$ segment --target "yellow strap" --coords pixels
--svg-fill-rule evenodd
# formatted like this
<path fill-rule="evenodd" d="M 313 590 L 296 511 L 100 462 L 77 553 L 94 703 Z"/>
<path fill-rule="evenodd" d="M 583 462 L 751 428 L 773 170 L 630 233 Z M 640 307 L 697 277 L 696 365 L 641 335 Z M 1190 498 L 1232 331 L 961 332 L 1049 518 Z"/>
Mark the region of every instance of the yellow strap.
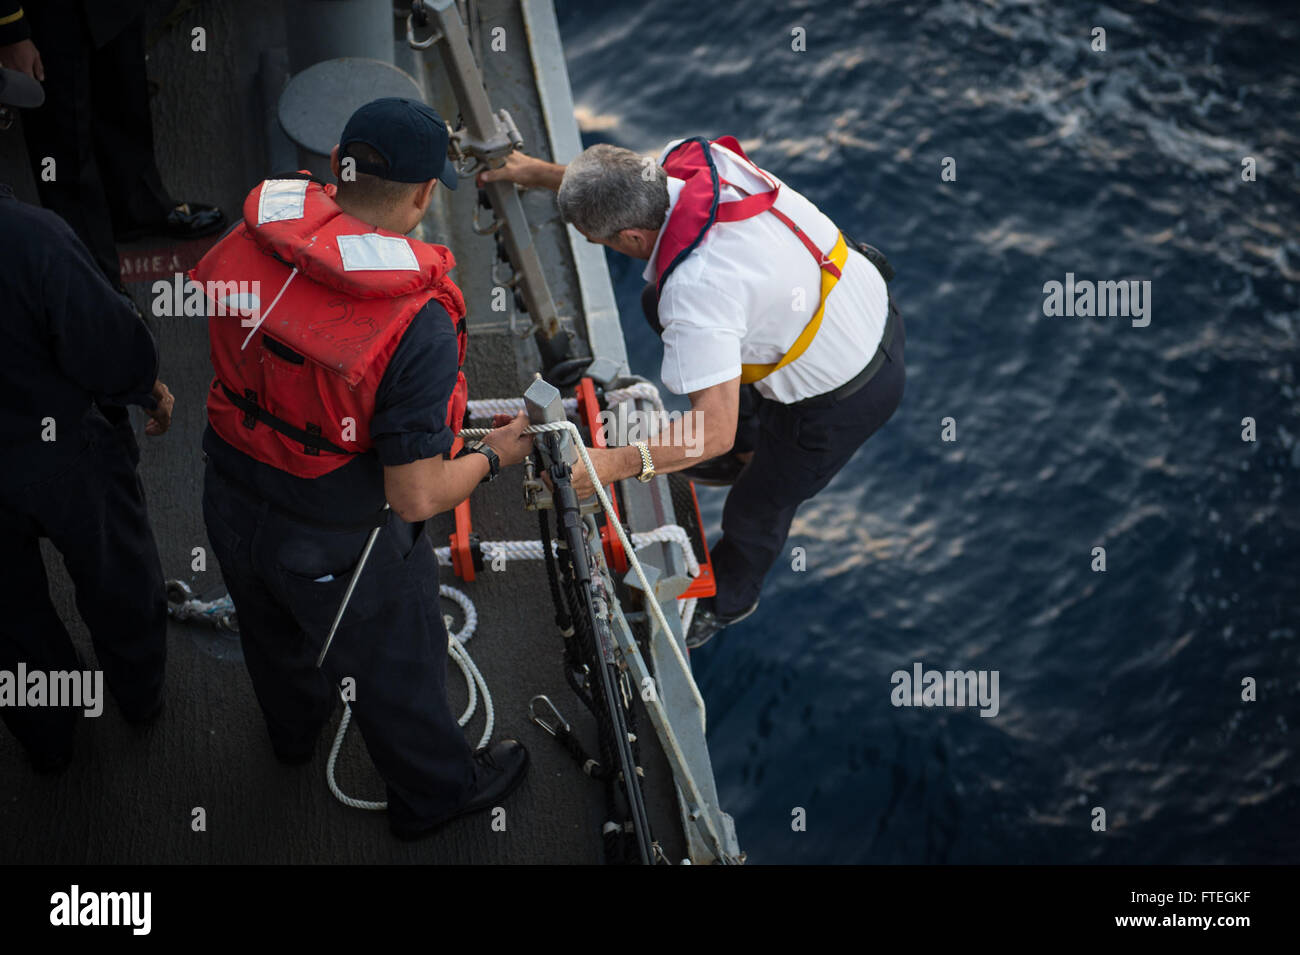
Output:
<path fill-rule="evenodd" d="M 742 364 L 741 382 L 747 384 L 760 380 L 797 359 L 808 347 L 819 330 L 828 296 L 840 278 L 826 269 L 821 269 L 821 286 L 819 307 L 790 348 L 778 362 L 769 364 Z M 843 235 L 839 234 L 835 244 L 828 257 L 842 273 L 847 260 L 848 250 Z"/>
<path fill-rule="evenodd" d="M 24 14 L 23 9 L 21 7 L 14 13 L 0 18 L 0 26 L 6 25 L 22 18 Z"/>

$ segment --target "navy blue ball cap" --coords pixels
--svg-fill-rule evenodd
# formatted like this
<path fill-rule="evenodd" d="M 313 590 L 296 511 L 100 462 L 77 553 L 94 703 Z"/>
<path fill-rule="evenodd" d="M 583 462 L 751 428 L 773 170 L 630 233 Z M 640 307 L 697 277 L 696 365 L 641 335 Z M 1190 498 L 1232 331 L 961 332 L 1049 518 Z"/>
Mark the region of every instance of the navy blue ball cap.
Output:
<path fill-rule="evenodd" d="M 339 159 L 348 157 L 348 147 L 356 142 L 368 145 L 383 157 L 385 163 L 379 164 L 356 160 L 356 171 L 391 181 L 413 183 L 437 179 L 452 190 L 457 189 L 458 177 L 447 155 L 449 138 L 446 122 L 429 106 L 414 99 L 386 97 L 371 101 L 357 109 L 348 120 L 339 141 Z"/>

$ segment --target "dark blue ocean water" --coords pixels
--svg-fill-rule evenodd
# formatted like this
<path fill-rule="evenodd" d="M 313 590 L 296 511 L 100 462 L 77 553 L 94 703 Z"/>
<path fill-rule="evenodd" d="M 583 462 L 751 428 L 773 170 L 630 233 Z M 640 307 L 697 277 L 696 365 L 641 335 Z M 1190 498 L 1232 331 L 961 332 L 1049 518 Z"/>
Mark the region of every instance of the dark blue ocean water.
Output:
<path fill-rule="evenodd" d="M 729 134 L 853 233 L 885 249 L 899 272 L 892 290 L 908 322 L 908 385 L 901 411 L 797 518 L 789 544 L 807 549 L 807 571 L 776 567 L 758 614 L 695 655 L 721 794 L 753 862 L 1156 863 L 1300 861 L 1300 622 L 1298 337 L 1300 333 L 1300 24 L 1294 4 L 1022 2 L 577 2 L 559 1 L 560 23 L 585 138 L 656 153 L 672 137 Z M 1001 709 L 994 719 L 970 709 L 893 707 L 891 673 L 919 661 L 928 668 L 998 670 Z M 1045 318 L 1043 284 L 1070 273 L 1083 280 L 1151 280 L 1151 325 L 1138 329 L 1122 318 Z M 658 380 L 659 346 L 639 315 L 640 264 L 609 254 L 635 370 Z M 724 491 L 701 489 L 705 517 L 716 532 Z M 1106 548 L 1107 571 L 1090 570 L 1092 547 Z M 941 441 L 941 418 L 956 418 L 957 441 Z M 957 181 L 940 182 L 943 157 L 956 160 Z M 791 51 L 792 28 L 806 29 L 807 52 Z M 1107 52 L 1089 49 L 1096 26 L 1106 29 Z M 807 810 L 807 831 L 791 831 L 793 808 Z M 1256 159 L 1257 181 L 1242 181 L 1242 158 Z M 1257 421 L 1257 441 L 1241 440 L 1245 416 Z M 1257 701 L 1241 701 L 1245 677 L 1257 681 Z M 1093 807 L 1106 809 L 1106 832 L 1092 830 Z"/>

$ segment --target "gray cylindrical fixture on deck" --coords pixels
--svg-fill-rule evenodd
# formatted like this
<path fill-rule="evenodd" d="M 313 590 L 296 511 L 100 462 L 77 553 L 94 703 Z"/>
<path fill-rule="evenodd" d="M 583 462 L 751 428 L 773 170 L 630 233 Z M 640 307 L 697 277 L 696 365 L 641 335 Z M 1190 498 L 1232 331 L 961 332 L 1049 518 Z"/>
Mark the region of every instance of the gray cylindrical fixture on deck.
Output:
<path fill-rule="evenodd" d="M 298 149 L 298 165 L 325 179 L 331 178 L 327 155 L 351 110 L 374 96 L 388 95 L 419 96 L 419 85 L 393 68 L 395 19 L 391 0 L 286 0 L 288 66 L 293 78 L 280 101 L 279 123 Z"/>
<path fill-rule="evenodd" d="M 377 59 L 392 63 L 394 53 L 394 18 L 392 0 L 290 0 L 286 3 L 287 33 L 290 71 L 295 74 L 319 61 L 341 57 L 360 57 Z"/>

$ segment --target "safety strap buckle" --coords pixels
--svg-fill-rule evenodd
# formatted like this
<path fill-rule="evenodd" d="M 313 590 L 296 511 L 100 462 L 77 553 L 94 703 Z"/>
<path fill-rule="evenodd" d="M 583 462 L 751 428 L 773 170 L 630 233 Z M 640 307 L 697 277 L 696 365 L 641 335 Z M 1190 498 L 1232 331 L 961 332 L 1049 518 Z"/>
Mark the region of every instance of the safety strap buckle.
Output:
<path fill-rule="evenodd" d="M 250 388 L 246 388 L 244 392 L 244 396 L 253 407 L 247 408 L 242 418 L 242 422 L 243 426 L 251 430 L 255 429 L 258 417 L 257 412 L 257 395 L 256 391 Z"/>

